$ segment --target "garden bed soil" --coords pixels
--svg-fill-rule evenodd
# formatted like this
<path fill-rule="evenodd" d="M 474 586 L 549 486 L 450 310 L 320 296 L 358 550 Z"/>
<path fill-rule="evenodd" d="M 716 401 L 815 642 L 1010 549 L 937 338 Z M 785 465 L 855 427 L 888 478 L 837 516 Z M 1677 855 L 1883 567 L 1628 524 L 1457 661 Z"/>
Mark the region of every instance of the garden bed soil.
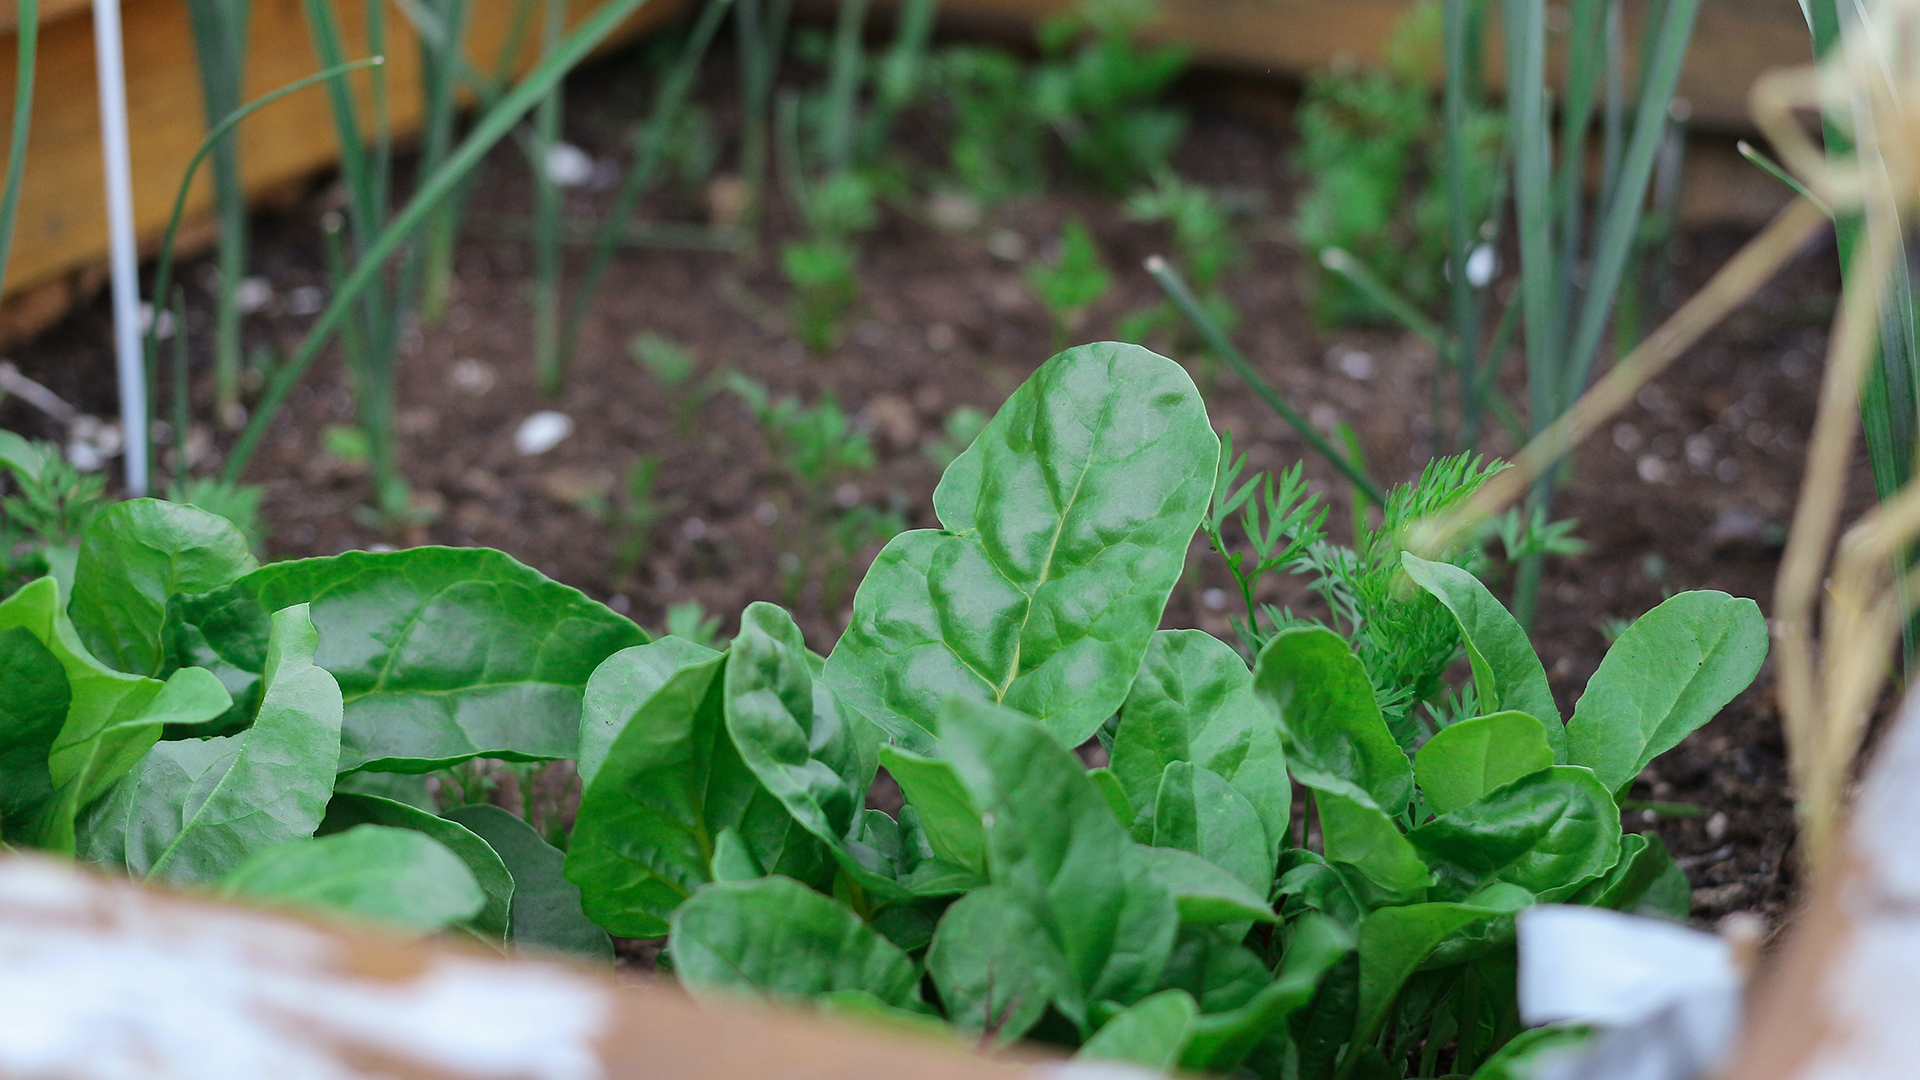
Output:
<path fill-rule="evenodd" d="M 482 174 L 445 324 L 412 337 L 401 368 L 400 415 L 406 475 L 436 520 L 396 537 L 361 523 L 370 488 L 363 471 L 324 451 L 321 432 L 353 415 L 343 369 L 327 359 L 297 389 L 248 474 L 266 487 L 267 550 L 276 559 L 327 554 L 379 544 L 428 543 L 495 546 L 657 628 L 669 606 L 696 599 L 721 620 L 723 637 L 749 600 L 789 600 L 813 648 L 826 652 L 849 616 L 851 587 L 832 597 L 816 577 L 795 599 L 783 589 L 782 556 L 794 549 L 796 502 L 739 397 L 668 389 L 629 355 L 628 340 L 646 330 L 687 346 L 704 380 L 735 371 L 810 402 L 831 393 L 871 436 L 879 462 L 837 497 L 900 512 L 912 528 L 936 525 L 929 500 L 941 468 L 924 450 L 956 407 L 992 410 L 1054 350 L 1048 318 L 1023 282 L 1022 269 L 1075 217 L 1090 225 L 1117 283 L 1072 336 L 1078 342 L 1111 336 L 1117 318 L 1161 299 L 1140 263 L 1169 244 L 1163 228 L 1132 223 L 1115 201 L 1071 188 L 989 209 L 970 225 L 922 204 L 892 207 L 862 245 L 860 306 L 840 347 L 811 356 L 785 325 L 786 287 L 772 256 L 628 248 L 614 265 L 560 396 L 543 400 L 533 380 L 528 247 L 503 236 L 526 217 L 530 197 L 519 152 L 501 151 Z M 1584 448 L 1557 507 L 1578 522 L 1586 554 L 1549 561 L 1534 635 L 1561 707 L 1568 710 L 1608 645 L 1603 629 L 1685 589 L 1720 589 L 1768 604 L 1812 416 L 1839 274 L 1828 243 L 1809 250 Z M 1235 337 L 1254 364 L 1317 424 L 1352 423 L 1376 477 L 1405 482 L 1433 455 L 1428 416 L 1434 353 L 1400 331 L 1319 328 L 1302 296 L 1308 268 L 1288 226 L 1297 187 L 1285 124 L 1237 109 L 1201 86 L 1178 168 L 1246 209 L 1237 227 L 1250 257 L 1226 283 L 1242 321 Z M 1695 885 L 1694 918 L 1706 925 L 1739 910 L 1780 922 L 1792 898 L 1794 824 L 1770 666 L 1753 687 L 1644 775 L 1631 795 L 1667 810 L 1629 810 L 1627 827 L 1661 834 Z M 260 220 L 254 267 L 272 283 L 276 299 L 250 323 L 256 340 L 286 354 L 312 319 L 289 311 L 300 287 L 321 284 L 317 218 L 338 197 L 322 184 L 299 208 Z M 21 370 L 92 413 L 114 409 L 104 300 L 14 352 Z M 1308 454 L 1302 441 L 1231 375 L 1194 362 L 1214 419 L 1259 470 L 1285 467 Z M 570 137 L 596 155 L 624 159 L 624 118 L 639 114 L 630 54 L 582 71 L 570 86 Z M 643 455 L 659 456 L 658 519 L 635 574 L 616 570 L 617 536 L 596 507 L 619 499 L 625 472 Z M 1231 638 L 1231 578 L 1199 540 L 1164 622 Z M 1746 237 L 1712 230 L 1685 233 L 1674 244 L 1666 310 L 1705 281 Z M 522 457 L 512 445 L 515 427 L 540 408 L 567 413 L 574 432 L 546 454 Z M 652 214 L 699 221 L 708 192 L 687 191 L 654 199 Z M 1306 471 L 1345 523 L 1348 492 L 1324 463 L 1308 457 Z M 13 399 L 0 404 L 0 426 L 45 434 L 44 421 Z M 208 293 L 197 288 L 190 317 L 198 351 L 209 341 Z M 727 130 L 730 74 L 710 74 L 718 130 Z M 1268 598 L 1312 610 L 1297 582 L 1280 581 Z M 774 204 L 767 246 L 791 233 L 784 205 Z M 574 194 L 572 213 L 600 212 L 607 194 Z M 1856 509 L 1870 497 L 1861 478 L 1849 495 Z M 187 267 L 186 281 L 210 281 L 205 264 Z M 217 465 L 220 436 L 199 467 Z M 1487 451 L 1512 451 L 1497 433 Z"/>

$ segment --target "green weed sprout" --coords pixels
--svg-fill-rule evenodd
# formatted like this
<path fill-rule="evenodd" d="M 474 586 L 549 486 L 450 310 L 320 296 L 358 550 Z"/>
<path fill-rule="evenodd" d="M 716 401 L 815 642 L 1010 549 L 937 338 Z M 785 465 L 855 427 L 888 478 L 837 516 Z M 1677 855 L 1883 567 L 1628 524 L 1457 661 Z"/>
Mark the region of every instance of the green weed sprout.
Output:
<path fill-rule="evenodd" d="M 921 447 L 923 455 L 943 469 L 971 445 L 989 419 L 986 413 L 971 406 L 960 406 L 948 413 L 943 421 L 941 434 L 928 436 Z"/>
<path fill-rule="evenodd" d="M 1089 230 L 1083 222 L 1073 218 L 1064 226 L 1059 241 L 1059 253 L 1054 260 L 1031 263 L 1025 271 L 1026 281 L 1047 311 L 1051 321 L 1055 349 L 1064 347 L 1083 319 L 1088 308 L 1104 297 L 1111 288 L 1113 279 Z"/>
<path fill-rule="evenodd" d="M 716 646 L 721 620 L 716 616 L 709 616 L 699 600 L 691 600 L 669 606 L 666 615 L 665 633 L 704 647 L 712 648 Z"/>

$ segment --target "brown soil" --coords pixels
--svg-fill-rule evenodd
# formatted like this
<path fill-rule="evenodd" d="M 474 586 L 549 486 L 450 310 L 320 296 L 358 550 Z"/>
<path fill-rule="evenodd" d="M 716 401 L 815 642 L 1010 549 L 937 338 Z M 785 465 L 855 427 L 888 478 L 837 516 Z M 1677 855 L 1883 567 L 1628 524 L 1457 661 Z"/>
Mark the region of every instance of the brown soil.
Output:
<path fill-rule="evenodd" d="M 405 538 L 382 535 L 355 520 L 369 493 L 365 478 L 321 450 L 321 429 L 351 420 L 351 401 L 339 365 L 323 361 L 294 396 L 250 471 L 266 488 L 271 554 L 284 559 L 402 541 L 495 546 L 658 627 L 667 606 L 695 599 L 727 623 L 751 599 L 786 600 L 780 557 L 793 549 L 798 503 L 739 398 L 668 390 L 630 357 L 625 343 L 643 329 L 687 345 L 705 378 L 735 370 L 809 402 L 832 393 L 871 435 L 880 465 L 855 479 L 859 501 L 931 527 L 930 495 L 940 469 L 922 450 L 951 410 L 966 404 L 989 412 L 1053 350 L 1047 317 L 1024 284 L 1013 247 L 1041 253 L 1069 217 L 1085 219 L 1115 272 L 1116 287 L 1073 336 L 1096 341 L 1124 314 L 1160 300 L 1140 261 L 1168 245 L 1162 229 L 1131 223 L 1110 199 L 1068 190 L 991 209 L 976 228 L 942 232 L 920 206 L 892 207 L 862 247 L 862 299 L 842 347 L 812 357 L 785 327 L 786 287 L 771 257 L 629 248 L 616 263 L 560 397 L 541 399 L 530 363 L 529 249 L 493 236 L 527 213 L 525 170 L 517 152 L 495 154 L 476 195 L 471 233 L 459 248 L 457 298 L 443 325 L 416 336 L 402 366 L 401 415 L 407 476 L 439 519 Z M 1563 708 L 1569 706 L 1605 651 L 1607 620 L 1632 618 L 1675 591 L 1711 587 L 1769 603 L 1780 538 L 1794 497 L 1838 278 L 1829 245 L 1817 245 L 1583 450 L 1559 510 L 1578 519 L 1587 554 L 1549 564 L 1535 636 Z M 1306 270 L 1287 224 L 1296 186 L 1284 124 L 1209 110 L 1204 99 L 1177 161 L 1183 173 L 1251 208 L 1238 227 L 1250 258 L 1228 281 L 1243 350 L 1304 413 L 1356 425 L 1376 476 L 1404 482 L 1428 459 L 1430 351 L 1403 333 L 1317 328 L 1300 296 Z M 1690 807 L 1688 815 L 1630 811 L 1631 828 L 1659 830 L 1694 881 L 1697 920 L 1756 910 L 1777 924 L 1791 899 L 1793 819 L 1770 675 L 1648 772 L 1635 797 Z M 296 211 L 261 221 L 255 268 L 273 282 L 277 301 L 251 323 L 256 341 L 289 352 L 310 319 L 285 311 L 292 289 L 320 283 L 316 221 L 329 196 L 322 190 Z M 113 409 L 104 301 L 15 353 L 21 369 L 92 412 Z M 1261 468 L 1285 467 L 1306 454 L 1303 442 L 1229 375 L 1197 367 L 1214 419 Z M 587 507 L 617 492 L 628 469 L 644 453 L 660 456 L 659 519 L 635 575 L 617 570 L 615 530 Z M 575 79 L 571 136 L 597 154 L 625 155 L 606 102 L 630 98 L 631 60 L 616 58 Z M 1225 568 L 1198 542 L 1165 621 L 1229 636 Z M 1745 237 L 1709 231 L 1679 238 L 1668 304 L 1704 281 Z M 846 619 L 852 589 L 831 597 L 817 572 L 792 605 L 815 649 L 828 649 Z M 517 424 L 545 407 L 570 415 L 576 430 L 548 454 L 523 458 L 511 445 Z M 689 192 L 655 201 L 653 215 L 698 219 L 700 198 Z M 1346 491 L 1319 460 L 1306 468 L 1345 521 Z M 36 431 L 42 421 L 13 400 L 0 403 L 0 426 Z M 719 130 L 727 130 L 727 78 L 713 77 Z M 200 346 L 209 316 L 202 288 L 190 318 Z M 576 195 L 575 213 L 605 204 L 606 198 Z M 188 266 L 184 280 L 203 285 L 211 267 Z M 1299 591 L 1277 584 L 1272 598 L 1300 604 Z M 771 238 L 785 234 L 784 209 L 774 207 Z"/>

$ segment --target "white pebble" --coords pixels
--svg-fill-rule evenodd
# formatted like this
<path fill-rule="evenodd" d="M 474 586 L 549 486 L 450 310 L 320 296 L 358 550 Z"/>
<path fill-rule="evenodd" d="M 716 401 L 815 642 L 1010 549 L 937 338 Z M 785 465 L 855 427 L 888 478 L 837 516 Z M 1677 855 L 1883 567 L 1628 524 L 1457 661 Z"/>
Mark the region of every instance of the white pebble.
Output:
<path fill-rule="evenodd" d="M 581 149 L 568 143 L 557 143 L 549 149 L 546 158 L 546 174 L 551 182 L 562 187 L 581 187 L 592 181 L 595 173 L 593 158 Z"/>
<path fill-rule="evenodd" d="M 514 436 L 514 445 L 520 454 L 530 456 L 542 454 L 552 449 L 572 433 L 573 423 L 568 415 L 554 411 L 541 411 L 528 416 L 519 427 Z"/>
<path fill-rule="evenodd" d="M 1491 283 L 1498 271 L 1499 263 L 1497 252 L 1491 244 L 1482 244 L 1474 249 L 1469 255 L 1466 266 L 1467 279 L 1474 288 L 1483 288 Z"/>
<path fill-rule="evenodd" d="M 1225 590 L 1218 588 L 1208 588 L 1202 594 L 1201 599 L 1203 606 L 1210 610 L 1217 611 L 1222 610 L 1226 607 L 1228 598 Z"/>
<path fill-rule="evenodd" d="M 250 276 L 242 279 L 235 288 L 234 302 L 239 311 L 244 314 L 252 314 L 265 308 L 273 299 L 274 291 L 267 278 L 256 276 Z"/>

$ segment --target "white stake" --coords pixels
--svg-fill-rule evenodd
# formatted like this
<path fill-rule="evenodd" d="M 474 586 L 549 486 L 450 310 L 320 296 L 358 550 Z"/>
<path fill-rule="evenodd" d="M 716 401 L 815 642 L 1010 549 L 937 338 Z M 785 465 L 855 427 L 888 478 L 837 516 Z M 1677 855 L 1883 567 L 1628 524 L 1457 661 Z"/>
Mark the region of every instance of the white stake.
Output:
<path fill-rule="evenodd" d="M 114 330 L 124 447 L 125 483 L 130 494 L 138 496 L 147 494 L 147 392 L 139 306 L 135 228 L 131 185 L 126 92 L 119 0 L 93 0 L 98 89 L 109 230 Z"/>

